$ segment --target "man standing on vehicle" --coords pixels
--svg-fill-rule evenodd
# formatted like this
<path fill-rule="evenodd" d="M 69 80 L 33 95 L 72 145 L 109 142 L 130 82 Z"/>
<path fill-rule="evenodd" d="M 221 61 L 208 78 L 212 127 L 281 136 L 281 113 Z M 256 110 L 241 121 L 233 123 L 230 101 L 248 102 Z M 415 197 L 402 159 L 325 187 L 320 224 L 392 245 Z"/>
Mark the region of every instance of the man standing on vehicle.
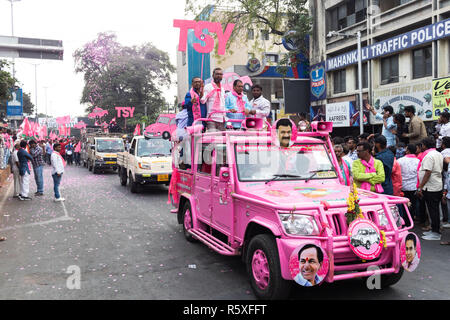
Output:
<path fill-rule="evenodd" d="M 381 114 L 377 113 L 373 107 L 367 104 L 366 107 L 374 115 L 377 120 L 382 120 L 383 124 L 382 135 L 386 138 L 387 142 L 387 147 L 394 146 L 396 145 L 396 137 L 394 133 L 398 127 L 394 122 L 393 116 L 394 112 L 393 107 L 388 105 L 383 107 L 383 113 Z"/>
<path fill-rule="evenodd" d="M 188 115 L 188 119 L 187 126 L 191 126 L 196 119 L 201 118 L 206 118 L 207 114 L 207 108 L 206 104 L 200 101 L 203 96 L 204 92 L 203 93 L 204 87 L 203 80 L 197 76 L 192 79 L 192 87 L 185 97 L 184 104 L 186 108 Z"/>
<path fill-rule="evenodd" d="M 250 102 L 252 109 L 249 113 L 250 115 L 254 115 L 258 118 L 265 119 L 270 115 L 271 105 L 271 104 L 268 100 L 263 97 L 262 92 L 262 88 L 260 85 L 256 84 L 252 86 L 252 91 L 251 91 L 253 98 Z"/>
<path fill-rule="evenodd" d="M 204 92 L 203 96 L 200 101 L 207 105 L 207 110 L 208 116 L 213 120 L 207 122 L 207 129 L 210 131 L 225 131 L 225 91 L 221 83 L 223 76 L 223 71 L 220 67 L 213 70 L 213 81 L 204 87 Z"/>
<path fill-rule="evenodd" d="M 243 121 L 251 111 L 251 106 L 246 95 L 243 92 L 244 86 L 241 80 L 235 80 L 233 84 L 233 91 L 227 94 L 225 100 L 225 108 L 231 113 L 227 113 L 227 117 L 230 119 L 239 120 Z M 237 122 L 232 122 L 233 129 L 240 129 L 242 124 Z"/>

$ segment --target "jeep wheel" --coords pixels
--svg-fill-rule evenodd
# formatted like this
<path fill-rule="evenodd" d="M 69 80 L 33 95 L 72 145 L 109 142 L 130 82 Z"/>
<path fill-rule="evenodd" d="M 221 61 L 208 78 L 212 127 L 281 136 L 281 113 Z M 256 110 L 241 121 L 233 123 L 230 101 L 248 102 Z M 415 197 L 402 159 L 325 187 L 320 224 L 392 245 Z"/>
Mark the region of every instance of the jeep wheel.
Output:
<path fill-rule="evenodd" d="M 139 186 L 136 182 L 135 183 L 133 178 L 131 173 L 129 176 L 129 184 L 130 192 L 133 193 L 138 193 Z"/>
<path fill-rule="evenodd" d="M 387 288 L 397 283 L 402 278 L 404 271 L 403 267 L 400 267 L 400 269 L 398 273 L 387 274 L 381 275 L 381 287 L 382 289 Z"/>
<path fill-rule="evenodd" d="M 365 247 L 368 251 L 370 249 L 371 245 L 369 241 L 367 241 L 365 245 Z"/>
<path fill-rule="evenodd" d="M 171 136 L 169 132 L 165 131 L 164 133 L 163 131 L 162 138 L 167 140 L 170 139 Z"/>
<path fill-rule="evenodd" d="M 183 207 L 182 216 L 183 225 L 183 229 L 184 235 L 187 241 L 192 242 L 197 242 L 198 240 L 193 237 L 188 231 L 188 230 L 192 229 L 193 225 L 191 209 L 190 202 L 186 201 Z"/>
<path fill-rule="evenodd" d="M 292 283 L 291 281 L 284 280 L 281 275 L 281 271 L 279 257 L 277 247 L 273 236 L 266 234 L 260 234 L 251 239 L 248 248 L 246 256 L 246 265 L 252 288 L 255 294 L 259 299 L 268 300 L 273 300 L 284 299 L 288 297 Z"/>
<path fill-rule="evenodd" d="M 122 186 L 126 186 L 127 185 L 127 181 L 126 170 L 122 169 L 119 169 L 120 182 Z"/>

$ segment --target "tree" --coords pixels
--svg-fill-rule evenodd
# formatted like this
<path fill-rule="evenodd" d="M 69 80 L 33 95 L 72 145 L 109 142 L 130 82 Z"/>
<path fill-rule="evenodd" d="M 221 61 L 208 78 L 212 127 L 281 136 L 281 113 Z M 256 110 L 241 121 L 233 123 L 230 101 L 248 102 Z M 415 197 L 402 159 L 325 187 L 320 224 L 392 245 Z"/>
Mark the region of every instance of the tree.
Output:
<path fill-rule="evenodd" d="M 3 60 L 0 60 L 0 101 L 6 101 L 10 99 L 11 98 L 10 91 L 16 84 L 16 79 L 12 77 L 12 76 L 9 72 L 5 70 L 9 65 L 7 61 Z"/>
<path fill-rule="evenodd" d="M 31 101 L 30 95 L 27 93 L 23 92 L 23 112 L 32 115 L 30 114 L 34 114 L 34 110 L 35 106 Z"/>
<path fill-rule="evenodd" d="M 150 119 L 155 118 L 161 106 L 165 104 L 165 100 L 160 89 L 171 84 L 171 75 L 175 70 L 174 66 L 170 63 L 168 54 L 158 49 L 152 43 L 146 43 L 139 46 L 127 47 L 118 43 L 114 33 L 100 33 L 96 40 L 88 43 L 80 49 L 76 50 L 74 54 L 75 62 L 75 72 L 84 74 L 85 85 L 82 94 L 81 103 L 89 104 L 86 110 L 89 114 L 96 106 L 109 111 L 109 115 L 104 119 L 108 122 L 117 115 L 114 107 L 135 107 L 134 117 L 138 119 L 145 114 L 145 107 L 147 107 L 147 113 Z M 118 117 L 117 121 L 123 127 L 124 119 Z M 130 118 L 127 123 L 133 122 Z"/>
<path fill-rule="evenodd" d="M 309 50 L 308 37 L 312 29 L 312 20 L 308 11 L 308 0 L 215 0 L 215 7 L 219 12 L 222 24 L 227 23 L 236 23 L 235 28 L 227 44 L 227 50 L 232 43 L 241 41 L 248 42 L 247 37 L 249 30 L 267 30 L 269 34 L 274 35 L 280 39 L 284 37 L 295 44 L 298 49 L 291 51 L 278 62 L 279 72 L 283 73 L 287 72 L 287 67 L 291 67 L 295 68 L 297 66 L 296 55 L 301 54 L 308 59 L 309 55 Z M 212 6 L 208 6 L 205 8 L 203 0 L 186 0 L 186 13 L 192 13 L 203 20 L 211 10 Z M 258 44 L 258 36 L 256 38 L 254 51 L 262 51 L 263 47 Z M 280 46 L 281 43 L 274 43 Z"/>

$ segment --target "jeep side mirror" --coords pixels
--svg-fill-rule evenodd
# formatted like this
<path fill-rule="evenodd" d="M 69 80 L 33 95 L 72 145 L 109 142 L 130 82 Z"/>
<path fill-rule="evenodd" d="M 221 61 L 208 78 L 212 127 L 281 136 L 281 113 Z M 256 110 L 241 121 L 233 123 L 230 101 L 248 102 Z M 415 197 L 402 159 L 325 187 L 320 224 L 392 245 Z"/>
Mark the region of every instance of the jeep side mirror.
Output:
<path fill-rule="evenodd" d="M 220 182 L 228 182 L 230 179 L 230 171 L 228 167 L 222 167 L 220 170 L 219 174 L 219 178 Z"/>

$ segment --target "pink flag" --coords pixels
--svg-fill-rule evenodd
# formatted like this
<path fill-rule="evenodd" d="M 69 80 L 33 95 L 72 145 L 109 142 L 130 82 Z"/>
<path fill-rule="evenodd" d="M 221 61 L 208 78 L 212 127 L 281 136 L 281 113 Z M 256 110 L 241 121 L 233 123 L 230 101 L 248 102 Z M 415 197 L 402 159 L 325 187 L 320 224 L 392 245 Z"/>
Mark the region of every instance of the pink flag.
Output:
<path fill-rule="evenodd" d="M 32 133 L 30 123 L 27 117 L 26 117 L 21 125 L 22 129 L 24 135 L 30 137 L 32 136 Z"/>
<path fill-rule="evenodd" d="M 137 124 L 135 129 L 134 132 L 134 136 L 137 136 L 141 134 L 140 124 Z"/>

